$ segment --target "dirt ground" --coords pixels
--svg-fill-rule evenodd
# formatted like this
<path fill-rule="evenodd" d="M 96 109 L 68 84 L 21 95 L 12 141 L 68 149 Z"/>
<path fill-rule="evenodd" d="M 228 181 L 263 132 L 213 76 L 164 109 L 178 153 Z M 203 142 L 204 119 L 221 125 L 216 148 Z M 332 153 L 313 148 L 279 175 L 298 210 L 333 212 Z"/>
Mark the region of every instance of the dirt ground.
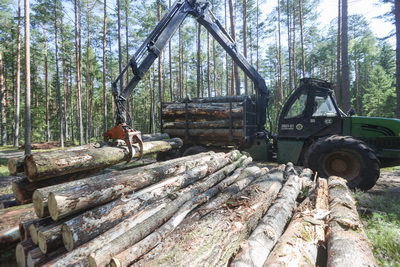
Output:
<path fill-rule="evenodd" d="M 373 188 L 368 191 L 368 193 L 373 194 L 387 194 L 392 195 L 394 199 L 400 200 L 400 170 L 396 170 L 394 171 L 381 171 L 381 173 L 380 177 L 377 182 L 377 183 Z"/>

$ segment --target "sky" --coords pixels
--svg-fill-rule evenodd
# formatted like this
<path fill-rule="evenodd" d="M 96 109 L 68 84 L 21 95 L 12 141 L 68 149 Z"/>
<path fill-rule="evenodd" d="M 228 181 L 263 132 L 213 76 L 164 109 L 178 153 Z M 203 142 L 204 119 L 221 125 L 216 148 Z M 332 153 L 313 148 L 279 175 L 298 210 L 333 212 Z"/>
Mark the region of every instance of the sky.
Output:
<path fill-rule="evenodd" d="M 365 16 L 370 23 L 370 28 L 375 34 L 378 38 L 382 38 L 387 36 L 394 31 L 395 27 L 391 22 L 387 22 L 383 19 L 378 19 L 377 16 L 384 14 L 391 10 L 391 4 L 383 4 L 378 0 L 348 0 L 349 15 L 356 14 L 361 14 Z M 321 25 L 328 25 L 332 19 L 337 18 L 338 8 L 338 0 L 322 0 L 319 8 L 320 14 L 320 19 Z M 393 36 L 389 41 L 393 44 L 395 43 L 395 39 Z"/>

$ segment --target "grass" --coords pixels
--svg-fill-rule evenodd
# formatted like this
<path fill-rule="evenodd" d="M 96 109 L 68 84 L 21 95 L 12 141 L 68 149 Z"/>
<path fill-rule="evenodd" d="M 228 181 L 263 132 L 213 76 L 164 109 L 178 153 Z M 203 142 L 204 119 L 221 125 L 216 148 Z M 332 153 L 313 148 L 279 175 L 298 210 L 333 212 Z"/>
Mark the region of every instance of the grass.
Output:
<path fill-rule="evenodd" d="M 355 196 L 358 202 L 358 206 L 372 210 L 372 213 L 361 213 L 361 218 L 365 228 L 366 233 L 374 248 L 374 255 L 378 262 L 379 266 L 400 266 L 400 200 L 390 195 L 374 195 L 366 193 L 361 193 L 357 192 Z"/>

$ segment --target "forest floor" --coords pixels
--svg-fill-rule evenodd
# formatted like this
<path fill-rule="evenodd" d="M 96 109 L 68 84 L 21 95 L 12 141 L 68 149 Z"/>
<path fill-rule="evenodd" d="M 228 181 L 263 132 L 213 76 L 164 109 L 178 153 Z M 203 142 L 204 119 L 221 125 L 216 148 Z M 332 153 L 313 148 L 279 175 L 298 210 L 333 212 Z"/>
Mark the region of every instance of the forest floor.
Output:
<path fill-rule="evenodd" d="M 374 254 L 380 266 L 400 266 L 400 170 L 400 166 L 392 168 L 382 169 L 380 177 L 374 187 L 366 192 L 355 192 L 354 195 L 357 201 L 357 206 L 367 234 L 374 248 Z M 9 147 L 0 147 L 0 194 L 9 194 L 11 191 L 10 184 L 20 177 L 16 177 L 8 176 L 7 162 L 9 158 L 22 156 L 25 152 L 21 149 L 17 149 Z M 271 167 L 276 164 L 257 163 Z M 12 264 L 3 265 L 0 259 L 0 266 L 15 266 Z M 1 249 L 0 254 L 5 253 Z"/>

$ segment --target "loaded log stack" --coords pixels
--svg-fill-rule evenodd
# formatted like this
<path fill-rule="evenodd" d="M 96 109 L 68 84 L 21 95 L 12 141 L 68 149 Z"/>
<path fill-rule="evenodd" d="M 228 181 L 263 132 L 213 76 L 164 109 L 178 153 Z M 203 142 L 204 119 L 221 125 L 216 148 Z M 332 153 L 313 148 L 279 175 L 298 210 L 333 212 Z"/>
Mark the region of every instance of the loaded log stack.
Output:
<path fill-rule="evenodd" d="M 11 222 L 13 210 L 3 210 L 0 221 L 9 222 L 9 230 L 16 232 L 21 240 L 16 246 L 16 261 L 19 266 L 203 266 L 256 266 L 321 265 L 321 251 L 325 251 L 322 265 L 337 266 L 348 266 L 353 261 L 372 266 L 377 265 L 372 253 L 371 246 L 363 230 L 352 198 L 343 179 L 336 177 L 311 180 L 312 172 L 305 168 L 299 175 L 292 164 L 274 166 L 270 169 L 253 163 L 251 157 L 234 150 L 228 153 L 208 152 L 124 170 L 102 173 L 89 177 L 35 189 L 33 204 L 22 205 L 25 219 L 20 220 L 20 227 L 15 229 Z M 59 175 L 42 180 L 58 180 Z"/>

